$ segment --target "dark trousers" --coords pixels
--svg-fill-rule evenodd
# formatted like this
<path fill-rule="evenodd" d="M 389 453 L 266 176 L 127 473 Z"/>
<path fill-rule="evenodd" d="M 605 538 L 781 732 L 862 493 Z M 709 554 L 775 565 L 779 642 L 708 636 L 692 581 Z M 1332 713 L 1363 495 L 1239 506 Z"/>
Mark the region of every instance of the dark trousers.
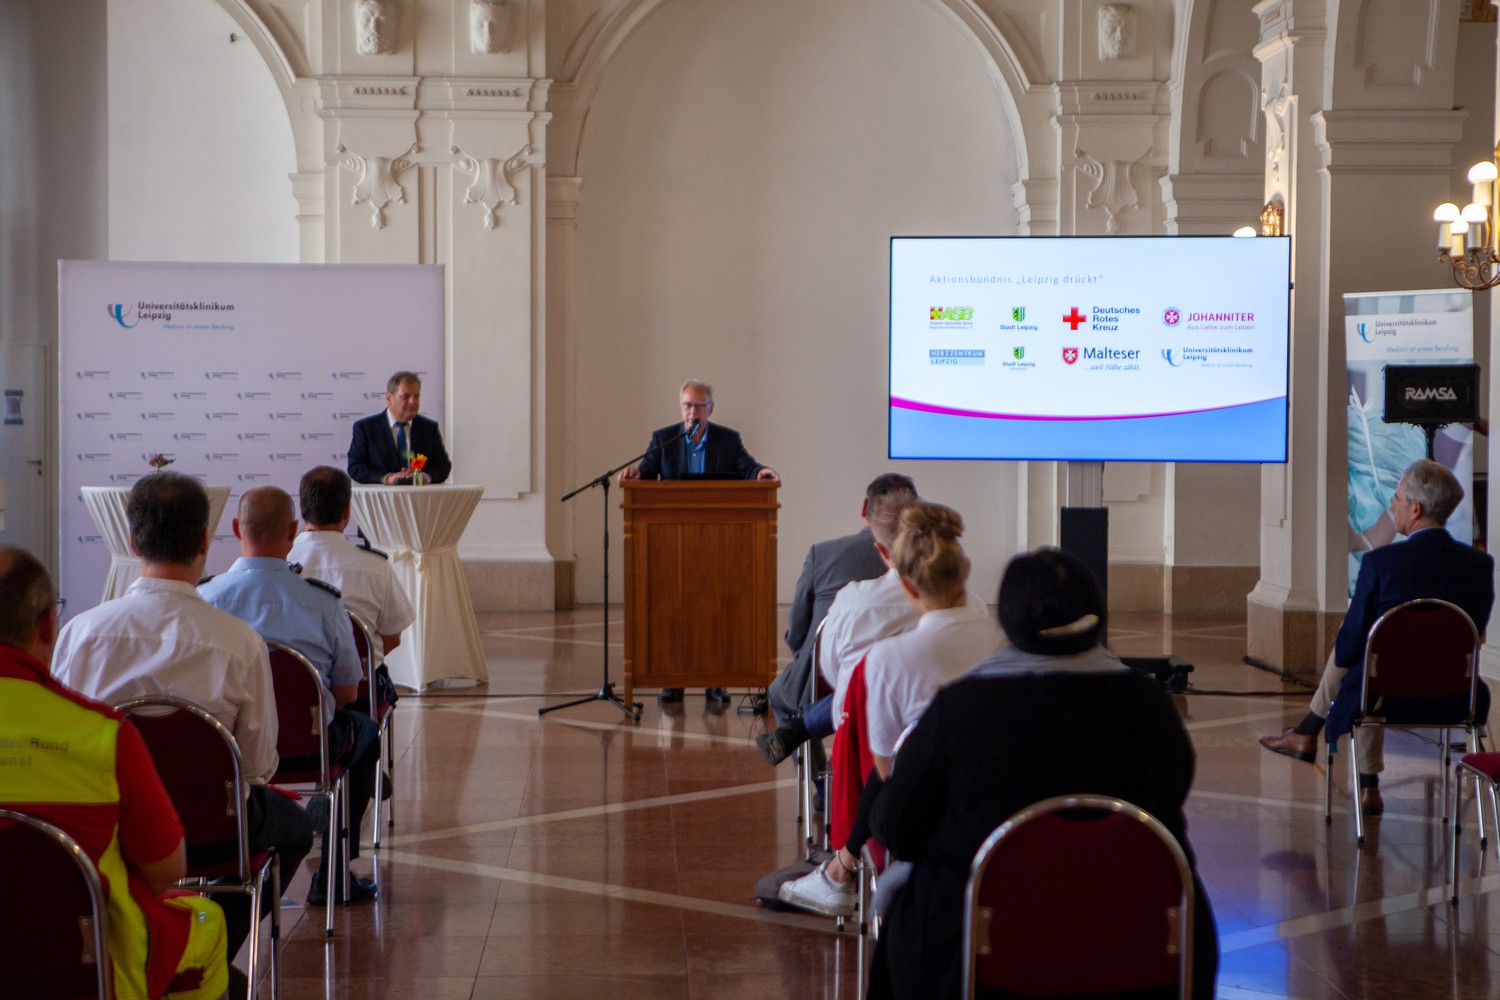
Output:
<path fill-rule="evenodd" d="M 280 889 L 284 893 L 312 846 L 314 831 L 306 813 L 295 801 L 263 785 L 251 786 L 247 806 L 247 829 L 251 856 L 274 847 L 280 855 Z M 212 898 L 220 904 L 225 916 L 228 959 L 232 962 L 252 928 L 249 896 L 235 893 L 218 893 Z M 261 918 L 269 914 L 273 896 L 268 886 L 261 899 Z"/>

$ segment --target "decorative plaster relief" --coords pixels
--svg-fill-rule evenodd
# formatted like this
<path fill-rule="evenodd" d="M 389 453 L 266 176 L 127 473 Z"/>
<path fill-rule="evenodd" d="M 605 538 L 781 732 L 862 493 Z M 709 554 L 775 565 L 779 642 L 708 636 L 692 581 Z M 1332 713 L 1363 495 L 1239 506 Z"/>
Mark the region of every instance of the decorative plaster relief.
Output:
<path fill-rule="evenodd" d="M 471 51 L 475 54 L 506 53 L 510 52 L 514 9 L 508 0 L 470 0 L 470 33 Z"/>
<path fill-rule="evenodd" d="M 532 165 L 528 159 L 533 151 L 529 143 L 503 162 L 496 158 L 478 158 L 466 154 L 456 145 L 451 147 L 456 166 L 472 178 L 464 196 L 464 204 L 481 203 L 484 209 L 482 220 L 485 229 L 496 229 L 499 223 L 498 212 L 501 206 L 518 204 L 519 194 L 511 182 L 511 178 L 522 169 Z"/>
<path fill-rule="evenodd" d="M 1125 3 L 1106 3 L 1098 9 L 1098 56 L 1101 61 L 1116 61 L 1134 58 L 1137 15 L 1134 5 Z"/>
<path fill-rule="evenodd" d="M 340 142 L 337 147 L 342 167 L 359 174 L 351 195 L 351 205 L 357 205 L 368 202 L 372 208 L 371 228 L 381 229 L 385 226 L 384 209 L 390 202 L 405 203 L 405 191 L 395 177 L 414 165 L 411 155 L 419 150 L 419 144 L 415 142 L 396 159 L 379 156 L 365 157 L 351 151 Z"/>
<path fill-rule="evenodd" d="M 1078 170 L 1095 182 L 1086 202 L 1086 208 L 1103 208 L 1107 214 L 1106 232 L 1113 235 L 1119 231 L 1118 216 L 1127 209 L 1139 207 L 1141 195 L 1139 184 L 1150 170 L 1146 162 L 1154 150 L 1149 149 L 1133 162 L 1119 160 L 1099 161 L 1080 148 L 1075 148 L 1075 156 L 1079 158 Z"/>
<path fill-rule="evenodd" d="M 1271 99 L 1266 92 L 1262 92 L 1262 102 L 1268 114 L 1267 123 L 1266 168 L 1272 185 L 1279 188 L 1282 182 L 1282 167 L 1288 165 L 1288 140 L 1290 124 L 1289 117 L 1293 102 L 1286 80 L 1284 80 L 1276 97 Z"/>
<path fill-rule="evenodd" d="M 390 54 L 396 51 L 399 10 L 395 0 L 354 0 L 354 14 L 356 51 L 362 55 Z"/>

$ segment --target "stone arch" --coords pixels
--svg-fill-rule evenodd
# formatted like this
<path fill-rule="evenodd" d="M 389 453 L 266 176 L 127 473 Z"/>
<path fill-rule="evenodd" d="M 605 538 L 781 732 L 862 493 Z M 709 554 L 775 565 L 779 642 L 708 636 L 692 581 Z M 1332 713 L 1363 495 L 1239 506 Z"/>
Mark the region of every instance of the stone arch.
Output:
<path fill-rule="evenodd" d="M 628 0 L 609 12 L 580 49 L 567 55 L 563 71 L 571 81 L 552 88 L 558 105 L 549 140 L 555 175 L 575 175 L 588 113 L 608 66 L 627 40 L 654 11 L 677 0 Z M 1032 177 L 1031 163 L 1037 151 L 1046 149 L 1044 138 L 1028 135 L 1020 108 L 1032 86 L 1026 63 L 996 23 L 975 0 L 932 0 L 933 4 L 958 27 L 982 56 L 1000 100 L 1000 106 L 1015 142 L 1017 176 L 1024 180 Z M 1033 140 L 1044 143 L 1033 149 Z M 219 0 L 230 4 L 237 0 Z"/>

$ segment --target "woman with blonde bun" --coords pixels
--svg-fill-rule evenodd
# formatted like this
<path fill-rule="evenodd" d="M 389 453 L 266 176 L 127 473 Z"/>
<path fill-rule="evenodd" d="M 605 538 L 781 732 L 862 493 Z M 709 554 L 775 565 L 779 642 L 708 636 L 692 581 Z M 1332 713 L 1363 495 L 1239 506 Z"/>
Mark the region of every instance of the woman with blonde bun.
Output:
<path fill-rule="evenodd" d="M 781 886 L 781 900 L 826 915 L 848 915 L 854 912 L 856 887 L 854 877 L 861 849 L 869 835 L 868 816 L 889 769 L 894 747 L 903 730 L 917 721 L 940 687 L 1004 646 L 1002 633 L 981 599 L 965 590 L 971 564 L 959 541 L 964 527 L 960 513 L 942 504 L 920 501 L 904 507 L 890 558 L 908 598 L 922 614 L 914 629 L 876 642 L 863 659 L 864 736 L 874 769 L 863 775 L 857 812 L 834 858 L 809 874 Z M 840 759 L 841 742 L 834 743 L 833 774 L 850 774 L 849 761 Z M 849 693 L 851 704 L 858 693 Z"/>

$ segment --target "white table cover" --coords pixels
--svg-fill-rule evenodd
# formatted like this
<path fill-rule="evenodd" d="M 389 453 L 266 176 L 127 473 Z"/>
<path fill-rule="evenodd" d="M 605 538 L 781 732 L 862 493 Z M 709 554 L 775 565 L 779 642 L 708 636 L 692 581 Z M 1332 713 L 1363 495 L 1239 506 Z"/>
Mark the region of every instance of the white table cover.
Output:
<path fill-rule="evenodd" d="M 84 502 L 111 555 L 111 563 L 101 597 L 101 603 L 122 596 L 133 581 L 140 576 L 140 559 L 132 553 L 126 509 L 129 487 L 84 486 L 82 492 Z M 211 532 L 216 530 L 228 499 L 230 488 L 226 486 L 206 486 L 210 501 L 209 526 Z"/>
<path fill-rule="evenodd" d="M 477 622 L 456 546 L 483 492 L 483 487 L 464 485 L 389 486 L 355 484 L 352 503 L 356 521 L 372 544 L 388 554 L 396 577 L 405 590 L 415 611 L 415 623 L 403 633 L 402 643 L 384 660 L 396 684 L 420 690 L 436 682 L 485 682 L 487 675 Z"/>

